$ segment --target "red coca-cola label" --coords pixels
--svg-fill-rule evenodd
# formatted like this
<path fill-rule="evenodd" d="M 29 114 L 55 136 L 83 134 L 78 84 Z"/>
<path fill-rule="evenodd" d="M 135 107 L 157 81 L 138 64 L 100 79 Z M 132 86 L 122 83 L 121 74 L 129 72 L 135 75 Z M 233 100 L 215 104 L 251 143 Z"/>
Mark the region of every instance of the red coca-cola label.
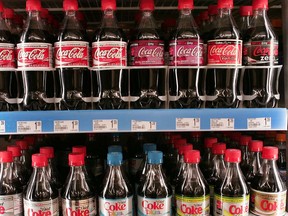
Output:
<path fill-rule="evenodd" d="M 241 65 L 242 63 L 242 40 L 224 39 L 220 39 L 222 40 L 214 40 L 208 41 L 207 56 L 208 65 Z"/>
<path fill-rule="evenodd" d="M 17 57 L 18 69 L 23 69 L 27 70 L 32 69 L 34 70 L 37 69 L 46 70 L 44 69 L 51 70 L 52 68 L 52 45 L 47 43 L 19 43 L 21 44 L 17 44 Z"/>
<path fill-rule="evenodd" d="M 183 40 L 179 40 L 171 41 L 169 46 L 170 46 L 169 50 L 170 60 L 170 66 L 189 66 L 200 65 L 200 66 L 204 64 L 204 51 L 203 42 L 199 40 L 187 39 Z"/>
<path fill-rule="evenodd" d="M 3 69 L 15 69 L 15 59 L 14 44 L 2 43 L 0 43 L 0 68 Z"/>
<path fill-rule="evenodd" d="M 122 41 L 101 41 L 97 42 L 93 42 L 92 47 L 93 67 L 112 67 L 116 66 L 121 67 L 127 66 L 127 43 Z"/>
<path fill-rule="evenodd" d="M 78 41 L 67 41 L 63 42 L 59 42 L 55 43 L 54 48 L 55 67 L 57 68 L 82 67 L 88 67 L 89 65 L 89 46 L 88 42 Z"/>
<path fill-rule="evenodd" d="M 130 50 L 131 66 L 162 66 L 165 64 L 164 57 L 164 42 L 160 40 L 136 40 L 138 41 L 133 41 L 130 46 Z"/>
<path fill-rule="evenodd" d="M 269 63 L 274 64 L 278 64 L 278 41 L 268 40 L 270 41 L 255 41 L 249 42 L 244 44 L 243 54 L 245 62 L 245 64 L 251 65 L 260 64 L 265 64 Z"/>

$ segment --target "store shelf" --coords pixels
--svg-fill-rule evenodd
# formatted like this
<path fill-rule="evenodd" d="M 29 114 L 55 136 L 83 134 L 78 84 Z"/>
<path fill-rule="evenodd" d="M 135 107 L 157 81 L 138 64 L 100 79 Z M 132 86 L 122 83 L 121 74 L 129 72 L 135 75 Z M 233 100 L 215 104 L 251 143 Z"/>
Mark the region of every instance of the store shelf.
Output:
<path fill-rule="evenodd" d="M 153 110 L 104 110 L 70 111 L 43 111 L 21 112 L 0 112 L 0 134 L 24 134 L 47 133 L 67 133 L 108 132 L 166 131 L 211 131 L 220 130 L 224 131 L 233 130 L 241 131 L 250 130 L 287 130 L 287 110 L 282 108 L 268 109 L 265 108 L 261 109 L 189 109 L 173 110 L 169 109 Z"/>

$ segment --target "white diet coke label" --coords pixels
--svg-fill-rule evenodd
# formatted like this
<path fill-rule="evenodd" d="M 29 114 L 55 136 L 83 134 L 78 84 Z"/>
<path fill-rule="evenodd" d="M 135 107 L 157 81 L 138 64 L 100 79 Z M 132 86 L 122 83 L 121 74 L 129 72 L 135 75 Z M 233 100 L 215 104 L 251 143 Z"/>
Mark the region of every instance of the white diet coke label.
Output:
<path fill-rule="evenodd" d="M 25 70 L 51 70 L 53 66 L 52 61 L 52 45 L 48 43 L 21 43 L 17 44 L 17 57 L 18 69 Z"/>
<path fill-rule="evenodd" d="M 55 67 L 58 68 L 62 68 L 81 67 L 88 67 L 89 65 L 89 44 L 88 42 L 78 41 L 64 41 L 62 42 L 56 42 L 54 45 L 54 49 Z"/>
<path fill-rule="evenodd" d="M 38 202 L 26 200 L 24 198 L 24 216 L 58 216 L 59 214 L 59 202 L 57 197 L 56 199 L 45 201 L 40 201 Z"/>
<path fill-rule="evenodd" d="M 0 196 L 0 215 L 14 215 L 14 206 L 13 195 L 2 195 L 4 196 Z"/>
<path fill-rule="evenodd" d="M 95 216 L 96 214 L 96 200 L 94 197 L 92 198 L 81 200 L 72 200 L 62 199 L 62 210 L 63 216 L 72 216 L 76 215 L 83 216 Z"/>
<path fill-rule="evenodd" d="M 166 198 L 160 199 L 162 198 L 156 199 L 151 199 L 138 196 L 137 200 L 138 202 L 138 216 L 145 216 L 149 215 L 158 216 L 168 216 L 172 215 L 171 202 L 171 196 Z"/>
<path fill-rule="evenodd" d="M 15 194 L 13 195 L 14 209 L 14 216 L 22 216 L 23 214 L 23 197 L 22 193 L 18 193 L 20 194 Z"/>
<path fill-rule="evenodd" d="M 93 66 L 94 68 L 103 67 L 123 67 L 127 66 L 127 43 L 122 41 L 98 41 L 100 42 L 96 42 L 92 43 L 92 48 Z"/>
<path fill-rule="evenodd" d="M 5 69 L 9 70 L 10 69 L 15 69 L 15 59 L 14 44 L 4 43 L 0 43 L 0 69 Z"/>
<path fill-rule="evenodd" d="M 122 199 L 115 199 L 117 200 L 107 199 L 99 197 L 99 211 L 101 216 L 109 216 L 113 215 L 122 216 L 128 216 L 133 215 L 133 196 Z"/>

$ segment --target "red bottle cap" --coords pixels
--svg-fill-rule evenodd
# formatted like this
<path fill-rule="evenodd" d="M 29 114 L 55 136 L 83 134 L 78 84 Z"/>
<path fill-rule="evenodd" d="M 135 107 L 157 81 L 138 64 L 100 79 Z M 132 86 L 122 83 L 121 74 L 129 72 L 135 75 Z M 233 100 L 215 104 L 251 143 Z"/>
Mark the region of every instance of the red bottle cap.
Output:
<path fill-rule="evenodd" d="M 217 15 L 218 13 L 218 6 L 216 5 L 209 5 L 208 8 L 208 12 L 209 16 Z"/>
<path fill-rule="evenodd" d="M 12 163 L 13 161 L 13 159 L 12 152 L 8 151 L 0 151 L 0 163 Z"/>
<path fill-rule="evenodd" d="M 4 8 L 3 14 L 3 18 L 6 19 L 13 19 L 14 17 L 14 10 L 9 8 Z M 0 5 L 0 9 L 1 11 L 1 7 Z"/>
<path fill-rule="evenodd" d="M 239 10 L 240 14 L 240 16 L 244 17 L 245 16 L 252 16 L 253 14 L 252 6 L 241 6 Z"/>
<path fill-rule="evenodd" d="M 78 1 L 76 0 L 64 0 L 63 3 L 63 10 L 66 11 L 77 11 L 79 7 L 78 6 Z"/>
<path fill-rule="evenodd" d="M 84 158 L 84 154 L 82 153 L 70 153 L 68 157 L 69 159 L 69 166 L 83 166 L 85 163 Z"/>
<path fill-rule="evenodd" d="M 178 10 L 187 9 L 191 9 L 191 11 L 194 7 L 194 3 L 193 0 L 178 0 Z"/>
<path fill-rule="evenodd" d="M 218 6 L 217 4 L 218 8 L 218 9 L 227 8 L 228 9 L 232 9 L 234 6 L 233 0 L 218 0 Z"/>
<path fill-rule="evenodd" d="M 1 0 L 0 2 L 0 12 L 3 12 L 4 10 L 3 2 Z"/>
<path fill-rule="evenodd" d="M 241 136 L 240 139 L 240 143 L 239 144 L 243 146 L 248 146 L 250 141 L 252 140 L 252 137 L 250 136 Z"/>
<path fill-rule="evenodd" d="M 196 150 L 188 150 L 190 151 L 186 151 L 184 154 L 184 162 L 187 163 L 199 163 L 201 158 L 200 155 L 200 151 Z"/>
<path fill-rule="evenodd" d="M 48 159 L 46 155 L 44 154 L 33 154 L 32 157 L 32 166 L 35 167 L 44 167 L 48 165 Z"/>
<path fill-rule="evenodd" d="M 28 142 L 25 140 L 17 140 L 15 143 L 16 145 L 20 147 L 21 150 L 27 150 L 28 148 Z"/>
<path fill-rule="evenodd" d="M 179 147 L 179 154 L 182 155 L 187 151 L 192 150 L 193 150 L 193 145 L 191 144 L 187 145 L 183 145 Z"/>
<path fill-rule="evenodd" d="M 9 146 L 7 147 L 7 151 L 10 151 L 11 152 L 13 157 L 20 157 L 22 155 L 21 152 L 21 148 L 19 146 L 15 145 L 11 146 Z"/>
<path fill-rule="evenodd" d="M 277 160 L 278 158 L 278 148 L 276 147 L 269 146 L 265 146 L 264 148 L 263 146 L 262 157 L 264 159 L 273 160 Z"/>
<path fill-rule="evenodd" d="M 42 6 L 41 5 L 41 1 L 39 0 L 27 0 L 26 3 L 26 11 L 41 11 Z"/>
<path fill-rule="evenodd" d="M 237 163 L 241 162 L 241 151 L 237 149 L 228 149 L 225 151 L 224 160 L 227 162 L 233 163 Z"/>
<path fill-rule="evenodd" d="M 72 153 L 83 153 L 84 155 L 85 158 L 87 154 L 87 150 L 86 146 L 73 146 L 72 149 Z"/>
<path fill-rule="evenodd" d="M 226 150 L 226 144 L 224 143 L 214 143 L 212 147 L 212 154 L 217 155 L 224 155 Z"/>
<path fill-rule="evenodd" d="M 46 155 L 48 159 L 54 158 L 54 148 L 49 146 L 45 146 L 47 147 L 41 147 L 39 151 L 41 154 L 45 154 Z"/>
<path fill-rule="evenodd" d="M 42 8 L 40 13 L 40 17 L 43 19 L 48 19 L 49 13 L 48 9 L 46 8 Z"/>
<path fill-rule="evenodd" d="M 249 142 L 249 146 L 248 147 L 250 152 L 261 152 L 263 148 L 263 141 L 257 140 L 252 140 Z"/>
<path fill-rule="evenodd" d="M 174 144 L 177 146 L 186 145 L 187 144 L 187 140 L 183 138 L 184 139 L 178 139 L 174 141 Z"/>
<path fill-rule="evenodd" d="M 204 21 L 209 20 L 209 16 L 208 11 L 204 11 L 200 13 L 200 17 L 202 21 Z"/>
<path fill-rule="evenodd" d="M 204 146 L 207 148 L 212 148 L 213 144 L 218 142 L 218 139 L 213 137 L 208 137 L 204 139 Z"/>
<path fill-rule="evenodd" d="M 284 134 L 278 133 L 280 134 L 276 134 L 276 136 L 275 140 L 278 142 L 286 142 L 286 134 Z"/>
<path fill-rule="evenodd" d="M 143 11 L 147 10 L 148 11 L 153 11 L 155 7 L 154 6 L 154 0 L 140 0 L 140 10 Z"/>
<path fill-rule="evenodd" d="M 252 2 L 252 6 L 253 10 L 262 9 L 267 9 L 269 8 L 268 4 L 268 0 L 253 0 Z"/>
<path fill-rule="evenodd" d="M 109 9 L 112 10 L 116 10 L 117 6 L 116 5 L 116 0 L 101 0 L 101 9 L 104 11 Z"/>

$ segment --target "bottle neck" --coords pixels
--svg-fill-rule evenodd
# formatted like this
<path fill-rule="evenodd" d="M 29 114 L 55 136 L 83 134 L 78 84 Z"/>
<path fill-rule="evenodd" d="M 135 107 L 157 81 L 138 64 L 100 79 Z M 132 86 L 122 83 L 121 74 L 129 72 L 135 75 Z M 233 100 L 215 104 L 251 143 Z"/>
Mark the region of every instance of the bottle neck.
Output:
<path fill-rule="evenodd" d="M 182 9 L 184 10 L 180 10 L 180 14 L 178 22 L 178 29 L 187 29 L 187 27 L 194 28 L 192 27 L 196 27 L 196 24 L 192 15 L 192 13 L 190 9 Z"/>
<path fill-rule="evenodd" d="M 35 178 L 35 182 L 40 183 L 45 182 L 43 183 L 48 183 L 47 173 L 46 169 L 47 171 L 47 166 L 43 167 L 33 167 L 33 171 L 32 175 L 34 180 Z"/>
<path fill-rule="evenodd" d="M 262 169 L 263 175 L 268 176 L 272 174 L 273 175 L 277 175 L 275 174 L 279 173 L 279 171 L 277 165 L 276 160 L 271 160 L 263 159 L 262 165 Z"/>
<path fill-rule="evenodd" d="M 1 163 L 0 168 L 0 178 L 5 181 L 11 181 L 13 177 L 13 172 L 12 163 Z"/>
<path fill-rule="evenodd" d="M 24 28 L 26 29 L 28 28 L 33 29 L 37 29 L 44 30 L 44 27 L 43 22 L 40 16 L 40 12 L 38 11 L 29 11 L 28 14 L 28 18 L 26 22 L 26 24 Z M 29 147 L 30 149 L 30 146 Z"/>
<path fill-rule="evenodd" d="M 142 18 L 139 25 L 139 29 L 157 29 L 157 27 L 155 21 L 153 17 L 153 11 L 149 11 L 147 10 L 142 12 Z"/>
<path fill-rule="evenodd" d="M 218 13 L 220 18 L 222 18 L 226 16 L 231 16 L 232 12 L 232 9 L 225 8 L 221 8 L 220 10 L 219 8 L 219 13 Z"/>
<path fill-rule="evenodd" d="M 261 152 L 250 152 L 250 156 L 251 158 L 249 162 L 251 168 L 252 167 L 254 169 L 252 170 L 254 174 L 255 174 L 259 173 L 257 172 L 262 173 Z"/>
<path fill-rule="evenodd" d="M 239 163 L 233 163 L 227 162 L 227 171 L 226 176 L 228 179 L 232 179 L 238 177 L 238 178 L 243 176 L 243 175 L 240 169 Z"/>
<path fill-rule="evenodd" d="M 186 179 L 183 181 L 190 182 L 200 182 L 196 180 L 202 177 L 202 175 L 200 173 L 199 164 L 197 163 L 185 163 L 185 168 L 186 172 L 182 172 L 184 173 L 183 179 Z"/>
<path fill-rule="evenodd" d="M 104 11 L 104 15 L 103 17 L 102 24 L 101 28 L 118 28 L 117 22 L 115 14 L 115 11 L 110 9 Z M 119 139 L 119 136 L 118 137 Z M 114 137 L 113 138 L 114 140 Z"/>
<path fill-rule="evenodd" d="M 72 10 L 70 10 L 65 12 L 65 16 L 62 27 L 62 31 L 64 29 L 72 29 L 83 30 L 83 27 L 79 21 L 76 16 L 77 12 L 78 11 Z"/>

